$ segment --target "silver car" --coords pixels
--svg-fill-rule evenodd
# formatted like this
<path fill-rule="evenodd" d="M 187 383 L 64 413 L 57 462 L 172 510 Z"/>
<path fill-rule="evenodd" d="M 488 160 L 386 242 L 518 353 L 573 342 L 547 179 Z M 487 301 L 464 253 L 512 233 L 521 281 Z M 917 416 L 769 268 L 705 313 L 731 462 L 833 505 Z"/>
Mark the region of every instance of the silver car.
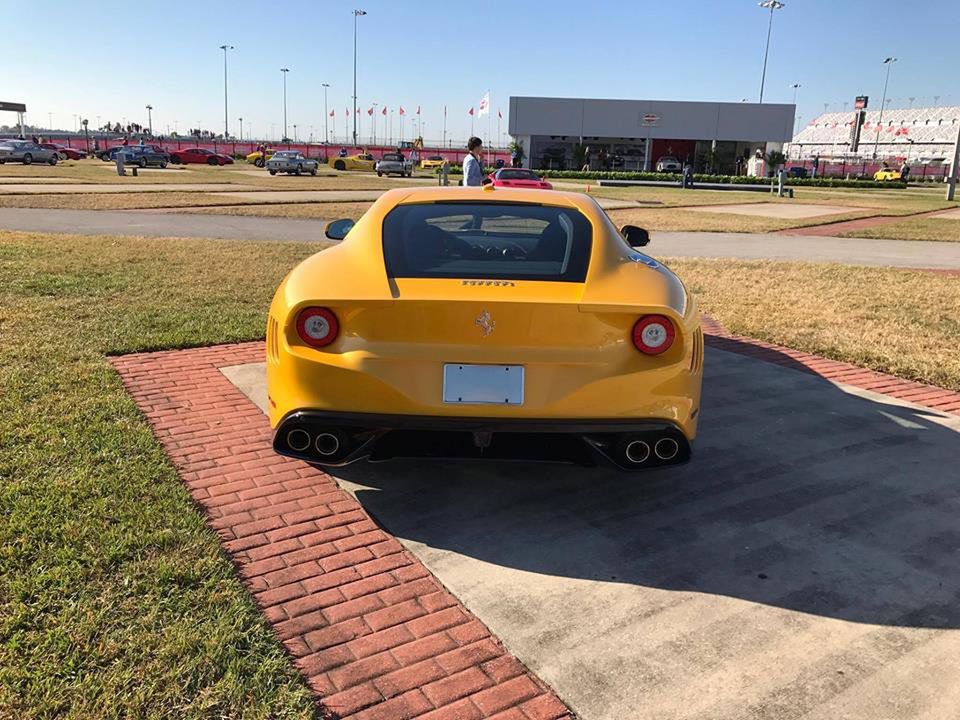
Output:
<path fill-rule="evenodd" d="M 0 164 L 7 162 L 21 162 L 28 165 L 37 162 L 41 162 L 56 165 L 59 158 L 58 151 L 51 149 L 43 148 L 38 144 L 27 140 L 10 139 L 0 141 Z"/>
<path fill-rule="evenodd" d="M 405 159 L 403 155 L 399 153 L 385 153 L 382 158 L 376 165 L 376 171 L 378 176 L 396 174 L 402 177 L 408 177 L 412 176 L 413 168 L 413 162 Z"/>
<path fill-rule="evenodd" d="M 279 172 L 284 172 L 290 174 L 300 175 L 304 172 L 308 172 L 312 175 L 316 176 L 319 164 L 318 160 L 308 158 L 298 151 L 288 150 L 277 151 L 264 165 L 271 175 L 275 175 Z"/>

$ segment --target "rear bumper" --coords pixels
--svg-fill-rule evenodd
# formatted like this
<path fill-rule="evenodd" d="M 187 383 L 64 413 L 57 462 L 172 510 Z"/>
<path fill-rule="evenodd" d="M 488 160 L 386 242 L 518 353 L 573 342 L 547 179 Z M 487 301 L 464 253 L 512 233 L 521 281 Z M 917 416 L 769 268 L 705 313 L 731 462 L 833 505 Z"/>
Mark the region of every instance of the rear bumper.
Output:
<path fill-rule="evenodd" d="M 336 467 L 364 459 L 382 461 L 397 458 L 461 458 L 546 461 L 592 465 L 605 462 L 630 471 L 683 463 L 689 459 L 692 451 L 688 440 L 677 424 L 659 419 L 586 419 L 578 420 L 490 418 L 347 413 L 302 409 L 289 413 L 278 424 L 272 441 L 275 452 L 314 464 Z"/>

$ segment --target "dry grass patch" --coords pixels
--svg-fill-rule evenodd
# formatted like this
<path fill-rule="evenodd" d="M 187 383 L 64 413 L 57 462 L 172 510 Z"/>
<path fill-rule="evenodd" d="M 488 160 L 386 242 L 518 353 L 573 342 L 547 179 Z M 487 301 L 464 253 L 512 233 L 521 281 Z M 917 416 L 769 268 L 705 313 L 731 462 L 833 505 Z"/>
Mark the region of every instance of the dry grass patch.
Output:
<path fill-rule="evenodd" d="M 100 193 L 33 195 L 0 195 L 0 207 L 41 208 L 93 210 L 118 210 L 215 205 L 234 203 L 243 204 L 255 201 L 239 198 L 232 200 L 222 195 L 215 196 L 196 192 L 163 191 L 159 192 L 127 193 Z"/>
<path fill-rule="evenodd" d="M 842 233 L 844 237 L 880 238 L 887 239 L 938 241 L 947 242 L 960 242 L 960 219 L 944 219 L 933 217 L 923 217 L 889 223 L 869 228 Z"/>
<path fill-rule="evenodd" d="M 303 218 L 332 220 L 343 218 L 358 219 L 371 206 L 373 202 L 316 202 L 312 203 L 258 204 L 240 206 L 201 208 L 190 212 L 204 214 L 240 215 L 249 216 Z"/>
<path fill-rule="evenodd" d="M 694 260 L 667 260 L 697 296 L 703 309 L 713 314 L 733 332 L 908 378 L 960 391 L 960 321 L 955 310 L 960 306 L 960 282 L 953 276 L 922 271 L 837 265 L 758 261 Z"/>
<path fill-rule="evenodd" d="M 670 208 L 633 208 L 607 211 L 612 221 L 619 226 L 631 224 L 658 231 L 710 232 L 759 233 L 773 232 L 786 229 L 819 225 L 825 223 L 872 216 L 870 212 L 856 212 L 808 218 L 775 218 L 725 213 L 713 213 Z"/>

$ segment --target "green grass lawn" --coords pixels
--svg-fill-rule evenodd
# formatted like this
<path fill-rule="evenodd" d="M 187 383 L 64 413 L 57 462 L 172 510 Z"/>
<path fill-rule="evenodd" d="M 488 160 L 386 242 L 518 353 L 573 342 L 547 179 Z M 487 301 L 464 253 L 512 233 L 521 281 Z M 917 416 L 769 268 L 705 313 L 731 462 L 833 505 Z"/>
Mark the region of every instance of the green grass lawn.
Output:
<path fill-rule="evenodd" d="M 106 357 L 112 353 L 262 339 L 266 311 L 276 285 L 293 264 L 317 250 L 316 244 L 268 243 L 43 235 L 0 231 L 0 718 L 308 718 L 315 712 L 309 693 L 261 617 Z M 953 277 L 915 271 L 785 263 L 684 260 L 672 263 L 707 308 L 732 330 L 960 390 L 960 327 L 953 311 L 960 303 L 960 283 Z"/>
<path fill-rule="evenodd" d="M 0 675 L 0 717 L 313 718 L 314 706 L 307 690 L 264 622 L 145 422 L 105 357 L 111 353 L 262 338 L 265 309 L 276 285 L 292 264 L 316 248 L 298 245 L 52 236 L 0 232 Z"/>

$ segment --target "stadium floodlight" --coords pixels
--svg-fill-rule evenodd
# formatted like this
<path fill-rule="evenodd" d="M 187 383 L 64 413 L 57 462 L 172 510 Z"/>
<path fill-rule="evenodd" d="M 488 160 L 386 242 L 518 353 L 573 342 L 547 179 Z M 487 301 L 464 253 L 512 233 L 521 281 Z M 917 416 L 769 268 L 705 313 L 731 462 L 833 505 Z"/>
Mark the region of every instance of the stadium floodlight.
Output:
<path fill-rule="evenodd" d="M 765 77 L 771 36 L 774 11 L 785 7 L 785 3 L 775 0 L 765 0 L 758 3 L 758 6 L 765 9 L 769 9 L 770 13 L 768 28 L 768 32 L 764 57 L 759 99 L 762 104 L 764 91 Z"/>
<path fill-rule="evenodd" d="M 884 110 L 886 105 L 886 98 L 891 68 L 893 63 L 899 60 L 894 57 L 886 57 L 883 62 L 887 67 L 884 88 L 880 108 L 880 114 L 876 129 L 875 142 L 872 158 L 876 160 L 878 152 L 879 137 L 882 124 Z"/>
<path fill-rule="evenodd" d="M 798 83 L 794 83 L 789 86 L 792 87 L 794 92 L 793 95 L 793 104 L 796 105 L 797 99 L 798 89 L 802 87 L 802 84 Z"/>
<path fill-rule="evenodd" d="M 287 75 L 289 72 L 289 68 L 281 68 L 280 70 L 283 75 L 283 142 L 288 142 L 287 123 L 287 102 L 286 81 Z"/>
<path fill-rule="evenodd" d="M 353 10 L 354 22 L 354 56 L 353 79 L 353 130 L 352 134 L 354 147 L 357 143 L 357 130 L 356 126 L 358 110 L 357 99 L 357 17 L 364 16 L 368 13 L 360 9 Z"/>
<path fill-rule="evenodd" d="M 225 44 L 218 47 L 224 52 L 224 136 L 225 142 L 229 136 L 228 109 L 228 95 L 227 72 L 227 52 L 235 49 L 233 45 Z"/>

